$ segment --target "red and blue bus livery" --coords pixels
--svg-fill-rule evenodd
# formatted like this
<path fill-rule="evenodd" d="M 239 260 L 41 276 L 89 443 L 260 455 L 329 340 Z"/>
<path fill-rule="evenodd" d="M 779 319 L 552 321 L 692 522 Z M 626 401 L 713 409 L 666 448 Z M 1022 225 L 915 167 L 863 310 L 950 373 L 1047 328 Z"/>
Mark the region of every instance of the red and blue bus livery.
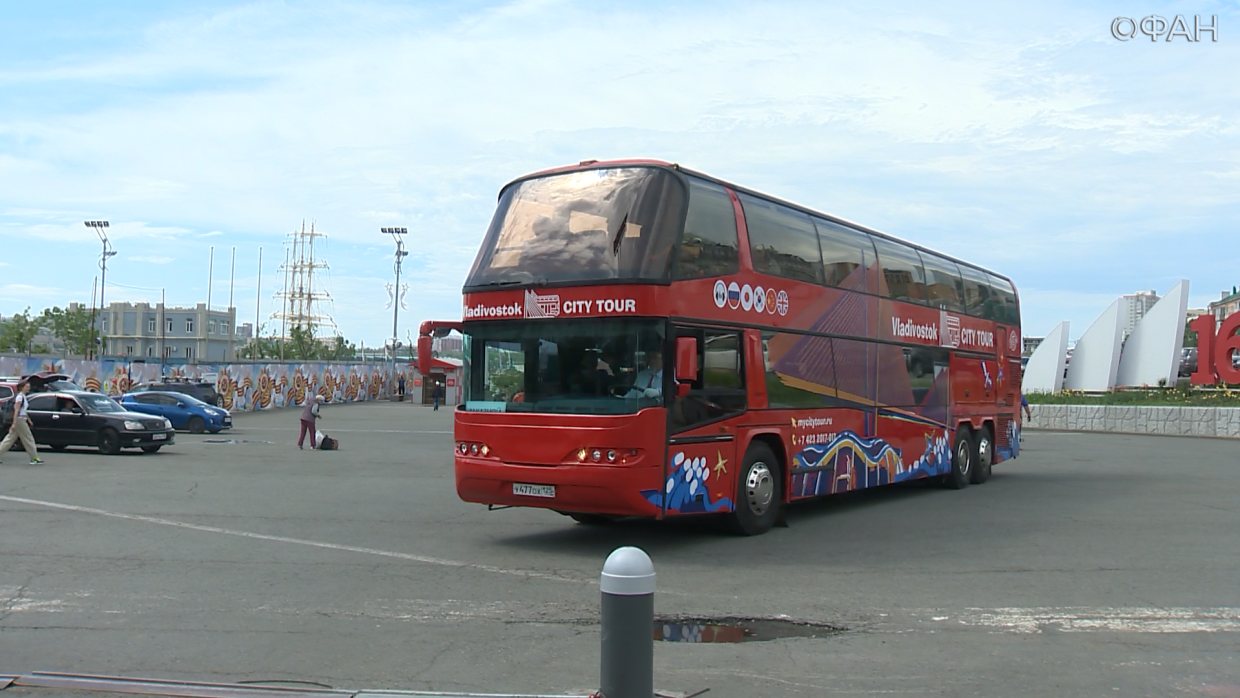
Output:
<path fill-rule="evenodd" d="M 530 175 L 508 184 L 464 288 L 463 320 L 423 323 L 418 360 L 429 366 L 431 335 L 457 328 L 464 335 L 464 400 L 455 413 L 457 493 L 468 502 L 553 509 L 589 524 L 624 516 L 663 517 L 692 514 L 725 514 L 734 531 L 754 535 L 769 530 L 787 502 L 921 478 L 934 478 L 955 489 L 987 481 L 993 465 L 1018 455 L 1019 443 L 1019 309 L 1015 286 L 1003 276 L 861 226 L 670 164 L 651 161 L 592 162 Z"/>

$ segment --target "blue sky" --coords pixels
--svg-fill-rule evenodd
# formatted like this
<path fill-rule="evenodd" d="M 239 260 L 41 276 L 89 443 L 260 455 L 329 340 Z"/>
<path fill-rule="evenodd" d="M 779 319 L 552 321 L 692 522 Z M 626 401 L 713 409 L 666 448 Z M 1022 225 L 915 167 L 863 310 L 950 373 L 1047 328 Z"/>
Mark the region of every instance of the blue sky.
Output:
<path fill-rule="evenodd" d="M 472 2 L 44 2 L 7 5 L 0 19 L 0 315 L 90 299 L 101 245 L 83 220 L 106 218 L 117 254 L 109 263 L 107 299 L 156 301 L 163 287 L 170 305 L 204 302 L 213 275 L 212 306 L 227 306 L 230 256 L 236 247 L 235 303 L 241 320 L 271 322 L 283 240 L 305 219 L 330 236 L 322 248 L 333 313 L 344 336 L 374 346 L 390 335 L 391 242 L 380 227 L 409 228 L 402 340 L 425 318 L 460 318 L 460 289 L 503 183 L 526 172 L 592 158 L 661 158 L 859 222 L 1012 276 L 1022 296 L 1025 334 L 1041 335 L 1068 319 L 1075 339 L 1116 296 L 1148 288 L 1164 293 L 1181 277 L 1191 280 L 1190 307 L 1201 307 L 1240 281 L 1240 82 L 1240 3 L 956 3 L 702 2 Z M 1218 41 L 1117 41 L 1110 33 L 1114 18 L 1152 15 L 1218 18 Z M 257 297 L 258 247 L 263 247 L 262 294 Z"/>

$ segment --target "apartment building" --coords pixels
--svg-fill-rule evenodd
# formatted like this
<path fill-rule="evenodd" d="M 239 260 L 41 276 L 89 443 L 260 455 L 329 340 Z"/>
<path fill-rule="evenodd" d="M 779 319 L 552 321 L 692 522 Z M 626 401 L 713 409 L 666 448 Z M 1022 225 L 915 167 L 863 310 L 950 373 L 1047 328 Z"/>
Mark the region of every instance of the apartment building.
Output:
<path fill-rule="evenodd" d="M 149 358 L 198 362 L 224 362 L 234 360 L 236 351 L 247 339 L 236 337 L 236 308 L 225 310 L 208 309 L 203 302 L 193 307 L 166 307 L 162 304 L 114 302 L 101 312 L 97 324 L 107 343 L 102 349 L 102 355 L 138 358 Z"/>

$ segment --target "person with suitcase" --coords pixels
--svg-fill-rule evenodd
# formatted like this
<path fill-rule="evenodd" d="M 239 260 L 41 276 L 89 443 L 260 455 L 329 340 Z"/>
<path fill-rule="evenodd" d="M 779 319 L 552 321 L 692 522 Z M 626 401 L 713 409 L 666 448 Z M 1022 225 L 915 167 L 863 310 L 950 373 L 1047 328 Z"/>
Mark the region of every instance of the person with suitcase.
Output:
<path fill-rule="evenodd" d="M 311 394 L 307 399 L 300 416 L 300 435 L 298 441 L 298 448 L 302 450 L 306 434 L 310 435 L 311 446 L 312 450 L 317 448 L 316 434 L 316 428 L 317 420 L 320 416 L 319 396 L 315 394 Z"/>

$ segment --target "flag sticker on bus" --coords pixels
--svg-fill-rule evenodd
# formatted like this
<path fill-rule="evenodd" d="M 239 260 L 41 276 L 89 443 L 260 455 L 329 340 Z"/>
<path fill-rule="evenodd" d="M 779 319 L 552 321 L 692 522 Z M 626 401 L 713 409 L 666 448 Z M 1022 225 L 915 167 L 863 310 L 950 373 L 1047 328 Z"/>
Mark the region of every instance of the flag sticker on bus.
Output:
<path fill-rule="evenodd" d="M 754 310 L 759 313 L 762 313 L 765 309 L 766 293 L 762 286 L 757 286 L 754 292 L 753 302 Z"/>
<path fill-rule="evenodd" d="M 749 311 L 753 307 L 754 297 L 753 289 L 749 284 L 745 284 L 741 289 L 740 302 L 741 306 L 745 311 Z"/>
<path fill-rule="evenodd" d="M 774 290 L 768 288 L 765 294 L 766 298 L 765 300 L 766 312 L 769 314 L 774 314 L 777 309 L 777 297 Z"/>
<path fill-rule="evenodd" d="M 731 309 L 735 310 L 740 306 L 741 300 L 741 288 L 737 282 L 733 281 L 729 285 L 727 290 L 728 294 L 728 304 Z"/>
<path fill-rule="evenodd" d="M 789 296 L 786 291 L 780 290 L 777 295 L 776 305 L 778 312 L 781 316 L 785 316 L 790 308 Z"/>

